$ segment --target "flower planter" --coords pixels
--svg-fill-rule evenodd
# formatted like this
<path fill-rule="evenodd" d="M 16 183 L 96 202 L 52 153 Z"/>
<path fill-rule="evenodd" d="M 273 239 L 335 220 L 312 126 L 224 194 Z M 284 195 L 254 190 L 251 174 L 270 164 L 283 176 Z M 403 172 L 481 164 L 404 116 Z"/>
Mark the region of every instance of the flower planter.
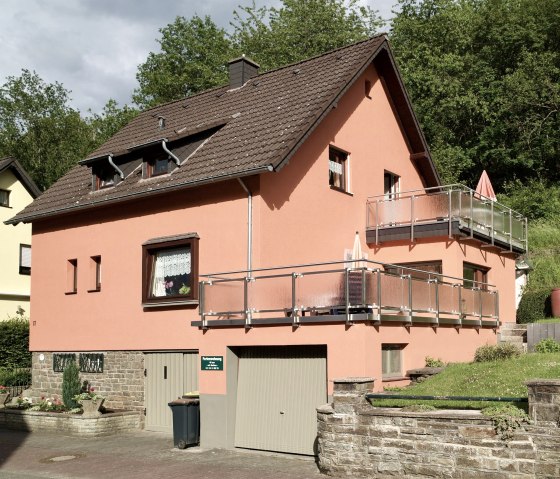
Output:
<path fill-rule="evenodd" d="M 2 407 L 3 409 L 5 404 L 8 400 L 10 395 L 9 393 L 0 393 L 0 410 Z"/>
<path fill-rule="evenodd" d="M 100 398 L 98 399 L 86 399 L 78 401 L 81 406 L 83 410 L 83 417 L 97 417 L 102 415 L 100 409 L 104 402 L 106 398 Z"/>

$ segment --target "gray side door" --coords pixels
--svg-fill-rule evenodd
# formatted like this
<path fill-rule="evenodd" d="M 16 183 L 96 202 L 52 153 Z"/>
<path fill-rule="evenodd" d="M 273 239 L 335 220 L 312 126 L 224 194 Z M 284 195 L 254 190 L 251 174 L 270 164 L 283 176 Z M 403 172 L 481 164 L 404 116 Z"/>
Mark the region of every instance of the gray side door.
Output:
<path fill-rule="evenodd" d="M 327 402 L 326 346 L 286 346 L 284 347 L 250 347 L 241 350 L 239 360 L 235 439 L 235 446 L 239 447 L 311 455 L 316 455 L 316 407 Z"/>
<path fill-rule="evenodd" d="M 198 389 L 198 353 L 181 353 L 146 353 L 145 357 L 146 379 L 146 385 L 145 404 L 146 408 L 145 429 L 150 431 L 167 432 L 172 433 L 172 415 L 168 403 L 188 392 Z"/>

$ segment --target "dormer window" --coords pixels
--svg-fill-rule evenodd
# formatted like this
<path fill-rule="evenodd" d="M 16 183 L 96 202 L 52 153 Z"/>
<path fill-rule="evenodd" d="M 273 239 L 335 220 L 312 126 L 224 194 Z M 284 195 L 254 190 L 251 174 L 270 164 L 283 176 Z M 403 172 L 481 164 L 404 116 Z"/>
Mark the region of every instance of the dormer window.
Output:
<path fill-rule="evenodd" d="M 169 173 L 169 167 L 170 163 L 169 158 L 167 153 L 164 152 L 151 159 L 148 160 L 145 165 L 145 172 L 144 177 L 149 178 L 162 175 Z"/>
<path fill-rule="evenodd" d="M 93 186 L 93 190 L 99 190 L 115 186 L 117 177 L 116 172 L 110 165 L 97 165 L 94 167 L 93 178 L 94 183 Z"/>

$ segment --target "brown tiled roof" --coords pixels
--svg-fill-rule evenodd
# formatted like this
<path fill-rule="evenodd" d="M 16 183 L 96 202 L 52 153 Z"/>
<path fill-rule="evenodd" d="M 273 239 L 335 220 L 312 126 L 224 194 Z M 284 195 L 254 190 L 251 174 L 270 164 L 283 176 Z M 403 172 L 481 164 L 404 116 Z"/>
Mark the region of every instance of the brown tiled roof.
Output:
<path fill-rule="evenodd" d="M 231 90 L 226 86 L 214 89 L 177 101 L 161 105 L 144 111 L 103 145 L 89 155 L 86 160 L 110 154 L 117 157 L 135 146 L 166 137 L 172 150 L 173 142 L 190 134 L 223 125 L 178 168 L 171 173 L 148 180 L 141 180 L 139 174 L 131 174 L 115 187 L 95 192 L 91 192 L 91 169 L 82 165 L 74 167 L 37 200 L 13 218 L 10 222 L 28 221 L 105 203 L 119 201 L 171 189 L 182 188 L 233 176 L 240 176 L 280 168 L 327 113 L 330 108 L 369 64 L 386 43 L 384 34 L 299 63 L 261 74 L 247 82 L 243 87 Z M 159 129 L 158 117 L 165 117 L 165 127 Z"/>

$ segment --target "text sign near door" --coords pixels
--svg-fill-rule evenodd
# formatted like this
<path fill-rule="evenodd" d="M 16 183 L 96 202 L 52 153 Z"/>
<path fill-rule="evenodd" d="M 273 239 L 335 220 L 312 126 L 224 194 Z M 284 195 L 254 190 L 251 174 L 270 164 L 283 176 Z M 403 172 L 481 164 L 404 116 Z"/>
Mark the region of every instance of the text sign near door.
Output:
<path fill-rule="evenodd" d="M 223 356 L 201 356 L 201 370 L 206 371 L 214 370 L 219 371 L 223 371 Z"/>

